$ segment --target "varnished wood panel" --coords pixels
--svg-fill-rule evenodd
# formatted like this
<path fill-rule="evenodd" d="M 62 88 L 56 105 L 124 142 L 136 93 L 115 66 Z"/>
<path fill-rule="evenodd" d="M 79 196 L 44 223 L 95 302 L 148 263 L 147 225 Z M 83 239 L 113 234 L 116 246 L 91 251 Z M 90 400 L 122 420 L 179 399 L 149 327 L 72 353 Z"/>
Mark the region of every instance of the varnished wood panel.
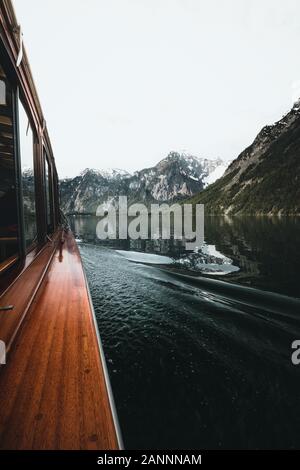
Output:
<path fill-rule="evenodd" d="M 6 290 L 0 297 L 0 307 L 4 307 L 8 305 L 12 305 L 14 309 L 7 311 L 0 311 L 0 339 L 5 342 L 7 351 L 9 351 L 14 338 L 20 326 L 32 299 L 35 294 L 41 280 L 44 274 L 48 264 L 55 249 L 56 244 L 58 240 L 58 234 L 52 242 L 48 242 L 48 243 L 24 270 Z"/>
<path fill-rule="evenodd" d="M 0 449 L 118 449 L 118 440 L 98 345 L 97 336 L 80 257 L 77 246 L 72 235 L 68 234 L 61 250 L 57 250 L 42 284 L 25 318 L 11 349 L 7 364 L 0 369 Z"/>

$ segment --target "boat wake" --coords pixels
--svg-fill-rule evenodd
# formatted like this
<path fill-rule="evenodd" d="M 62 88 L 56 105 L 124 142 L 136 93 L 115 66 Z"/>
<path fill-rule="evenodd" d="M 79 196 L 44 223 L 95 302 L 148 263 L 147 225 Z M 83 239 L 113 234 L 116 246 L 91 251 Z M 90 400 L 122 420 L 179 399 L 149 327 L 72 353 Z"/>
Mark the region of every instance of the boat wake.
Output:
<path fill-rule="evenodd" d="M 170 265 L 147 263 L 136 262 L 135 254 L 123 256 L 111 249 L 81 244 L 80 248 L 89 283 L 100 332 L 103 343 L 126 448 L 133 448 L 238 448 L 297 448 L 300 429 L 300 407 L 298 393 L 300 371 L 291 362 L 291 343 L 300 336 L 299 312 L 300 302 L 296 299 L 197 275 L 180 274 Z"/>

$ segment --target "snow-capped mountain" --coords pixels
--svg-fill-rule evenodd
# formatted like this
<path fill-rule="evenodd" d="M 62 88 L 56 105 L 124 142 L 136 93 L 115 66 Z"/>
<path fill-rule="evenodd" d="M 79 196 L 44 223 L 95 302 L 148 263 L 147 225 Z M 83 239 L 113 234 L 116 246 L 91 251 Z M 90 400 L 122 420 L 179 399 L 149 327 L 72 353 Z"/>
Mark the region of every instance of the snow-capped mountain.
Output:
<path fill-rule="evenodd" d="M 222 177 L 228 167 L 231 162 L 231 161 L 227 162 L 223 162 L 219 165 L 211 172 L 208 175 L 208 176 L 203 179 L 204 185 L 205 188 L 212 184 L 220 178 Z"/>
<path fill-rule="evenodd" d="M 148 205 L 155 202 L 168 202 L 180 200 L 196 194 L 222 174 L 226 168 L 226 163 L 219 159 L 211 160 L 190 155 L 173 152 L 153 167 L 138 171 L 131 175 L 127 171 L 118 169 L 104 170 L 86 169 L 78 176 L 74 178 L 66 178 L 60 181 L 62 209 L 67 213 L 95 213 L 98 205 L 104 202 L 115 200 L 120 196 L 127 196 L 129 203 L 140 202 Z"/>
<path fill-rule="evenodd" d="M 110 180 L 117 179 L 128 178 L 132 176 L 130 173 L 125 170 L 116 168 L 104 169 L 91 169 L 87 168 L 81 172 L 79 176 L 84 176 L 85 174 L 89 174 L 89 172 L 92 172 L 97 175 L 103 178 Z"/>
<path fill-rule="evenodd" d="M 215 171 L 217 167 L 222 165 L 223 163 L 220 159 L 212 160 L 197 158 L 193 156 L 175 152 L 171 152 L 166 158 L 162 160 L 154 167 L 136 172 L 131 179 L 129 186 L 131 198 L 137 201 L 144 202 L 158 201 L 158 202 L 179 200 L 192 195 L 202 190 L 205 186 L 205 181 L 211 173 Z"/>

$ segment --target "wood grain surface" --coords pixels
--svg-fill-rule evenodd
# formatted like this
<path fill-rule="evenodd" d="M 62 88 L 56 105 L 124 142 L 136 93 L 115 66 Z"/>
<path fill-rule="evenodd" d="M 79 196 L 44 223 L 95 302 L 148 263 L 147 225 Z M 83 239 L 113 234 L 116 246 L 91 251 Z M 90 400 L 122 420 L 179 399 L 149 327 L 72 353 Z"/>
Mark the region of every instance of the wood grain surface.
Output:
<path fill-rule="evenodd" d="M 68 233 L 62 246 L 57 249 L 42 283 L 13 341 L 7 363 L 0 367 L 0 449 L 118 449 L 120 442 L 118 438 L 98 343 L 97 334 L 81 261 L 78 249 L 72 234 Z M 28 287 L 25 281 L 24 290 Z"/>

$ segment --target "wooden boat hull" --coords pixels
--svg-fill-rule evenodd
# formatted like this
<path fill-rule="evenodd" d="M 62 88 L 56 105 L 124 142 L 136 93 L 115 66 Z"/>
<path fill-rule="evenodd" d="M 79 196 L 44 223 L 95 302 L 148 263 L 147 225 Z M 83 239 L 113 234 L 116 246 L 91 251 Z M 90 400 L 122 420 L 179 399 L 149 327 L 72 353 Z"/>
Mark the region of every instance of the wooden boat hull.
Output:
<path fill-rule="evenodd" d="M 117 449 L 122 447 L 121 439 L 106 371 L 104 358 L 95 323 L 94 314 L 77 245 L 72 234 L 68 232 L 62 245 L 58 236 L 48 267 L 32 299 L 27 299 L 30 304 L 24 317 L 16 321 L 17 311 L 2 312 L 0 318 L 0 332 L 3 315 L 6 319 L 6 329 L 10 346 L 6 365 L 0 367 L 0 449 Z M 5 301 L 14 305 L 18 290 L 22 296 L 22 284 L 30 265 L 5 294 Z M 8 324 L 17 325 L 16 333 Z M 35 271 L 39 269 L 39 263 L 36 259 Z M 40 259 L 44 267 L 44 260 L 41 255 Z"/>

